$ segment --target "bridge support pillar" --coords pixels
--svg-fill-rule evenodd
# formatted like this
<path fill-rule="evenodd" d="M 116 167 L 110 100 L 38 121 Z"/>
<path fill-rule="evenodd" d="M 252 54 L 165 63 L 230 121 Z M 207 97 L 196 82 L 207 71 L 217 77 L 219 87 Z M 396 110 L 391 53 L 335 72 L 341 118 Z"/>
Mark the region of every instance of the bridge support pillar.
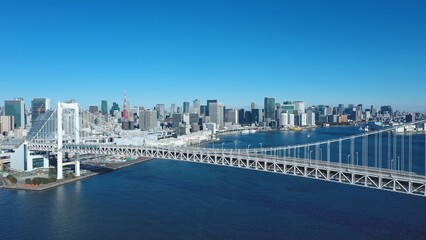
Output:
<path fill-rule="evenodd" d="M 60 151 L 58 151 L 57 156 L 57 180 L 59 180 L 63 179 L 63 153 Z"/>
<path fill-rule="evenodd" d="M 78 155 L 77 155 L 75 163 L 75 176 L 78 176 L 76 177 L 80 176 L 80 160 Z"/>

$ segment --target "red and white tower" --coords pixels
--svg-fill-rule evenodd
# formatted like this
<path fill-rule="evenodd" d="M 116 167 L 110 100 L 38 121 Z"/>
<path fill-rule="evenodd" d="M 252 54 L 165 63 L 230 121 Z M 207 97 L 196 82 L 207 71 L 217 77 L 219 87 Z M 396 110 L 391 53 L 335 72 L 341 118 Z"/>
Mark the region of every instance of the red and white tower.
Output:
<path fill-rule="evenodd" d="M 126 120 L 129 118 L 128 113 L 127 103 L 126 96 L 126 92 L 124 95 L 124 101 L 123 108 L 122 117 L 125 121 Z"/>

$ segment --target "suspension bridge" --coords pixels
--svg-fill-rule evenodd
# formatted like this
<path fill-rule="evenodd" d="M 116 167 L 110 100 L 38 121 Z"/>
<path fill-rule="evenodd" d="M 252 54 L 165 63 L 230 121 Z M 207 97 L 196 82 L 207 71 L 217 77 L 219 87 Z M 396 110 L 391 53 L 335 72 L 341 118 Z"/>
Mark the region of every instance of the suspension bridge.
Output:
<path fill-rule="evenodd" d="M 58 103 L 58 107 L 41 117 L 29 132 L 25 142 L 30 150 L 50 152 L 57 155 L 57 179 L 63 179 L 62 170 L 64 165 L 75 164 L 75 175 L 80 176 L 80 163 L 79 154 L 91 154 L 114 155 L 168 159 L 233 167 L 298 176 L 359 186 L 422 196 L 426 196 L 426 134 L 397 133 L 396 129 L 405 127 L 405 124 L 376 131 L 324 141 L 288 146 L 269 148 L 225 149 L 217 149 L 198 147 L 160 147 L 146 146 L 142 144 L 120 146 L 113 143 L 96 143 L 85 141 L 89 139 L 109 137 L 114 133 L 107 123 L 100 123 L 95 134 L 82 133 L 81 125 L 85 122 L 80 120 L 78 104 L 74 103 Z M 63 153 L 72 153 L 76 155 L 75 162 L 63 163 Z M 414 124 L 425 124 L 424 120 Z M 63 121 L 67 121 L 65 130 Z"/>

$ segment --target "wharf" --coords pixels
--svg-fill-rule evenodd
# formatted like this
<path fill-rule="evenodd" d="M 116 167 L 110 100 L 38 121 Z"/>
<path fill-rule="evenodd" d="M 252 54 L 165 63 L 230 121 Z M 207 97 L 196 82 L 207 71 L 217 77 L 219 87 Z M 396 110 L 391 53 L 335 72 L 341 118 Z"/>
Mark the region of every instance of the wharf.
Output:
<path fill-rule="evenodd" d="M 134 165 L 140 163 L 148 161 L 154 158 L 142 158 L 142 157 L 131 161 L 127 161 L 124 163 L 116 164 L 112 164 L 105 167 L 95 172 L 89 172 L 82 175 L 78 177 L 67 179 L 60 180 L 52 183 L 46 184 L 35 185 L 29 184 L 15 184 L 11 185 L 7 184 L 7 185 L 0 186 L 0 189 L 16 190 L 35 191 L 42 191 L 54 188 L 63 185 L 73 182 L 79 181 L 88 178 L 101 174 L 117 170 Z"/>

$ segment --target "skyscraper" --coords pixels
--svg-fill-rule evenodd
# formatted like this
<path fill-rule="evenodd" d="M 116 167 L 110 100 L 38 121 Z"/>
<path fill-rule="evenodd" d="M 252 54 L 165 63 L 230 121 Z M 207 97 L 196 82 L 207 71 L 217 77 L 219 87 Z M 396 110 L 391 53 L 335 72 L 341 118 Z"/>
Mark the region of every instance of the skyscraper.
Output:
<path fill-rule="evenodd" d="M 257 106 L 255 102 L 251 102 L 251 109 L 257 109 Z"/>
<path fill-rule="evenodd" d="M 193 106 L 194 112 L 198 113 L 199 115 L 200 113 L 200 101 L 197 99 L 196 98 L 193 102 Z"/>
<path fill-rule="evenodd" d="M 264 97 L 264 103 L 265 121 L 268 126 L 270 120 L 275 120 L 275 98 Z"/>
<path fill-rule="evenodd" d="M 25 109 L 24 100 L 21 98 L 16 98 L 13 100 L 7 100 L 5 101 L 4 110 L 4 115 L 7 116 L 13 116 L 14 118 L 14 128 L 25 128 Z"/>
<path fill-rule="evenodd" d="M 175 104 L 171 104 L 170 111 L 170 116 L 175 113 L 176 113 L 176 105 Z"/>
<path fill-rule="evenodd" d="M 207 100 L 207 106 L 205 114 L 205 116 L 210 116 L 210 104 L 213 103 L 217 103 L 217 100 Z"/>
<path fill-rule="evenodd" d="M 305 111 L 305 103 L 302 101 L 293 101 L 294 107 L 295 105 L 295 110 L 296 110 L 301 113 L 304 113 Z"/>
<path fill-rule="evenodd" d="M 101 103 L 101 111 L 103 115 L 106 115 L 108 112 L 108 105 L 107 100 L 102 100 Z"/>
<path fill-rule="evenodd" d="M 189 113 L 190 103 L 188 102 L 183 102 L 183 113 Z"/>
<path fill-rule="evenodd" d="M 211 121 L 217 124 L 218 128 L 222 127 L 224 124 L 224 112 L 223 114 L 224 105 L 221 103 L 213 102 L 208 105 L 210 106 L 209 109 L 210 113 Z"/>
<path fill-rule="evenodd" d="M 38 116 L 45 113 L 46 111 L 46 110 L 50 109 L 50 99 L 46 98 L 33 98 L 31 104 L 31 120 L 33 123 L 35 119 L 36 120 Z"/>
<path fill-rule="evenodd" d="M 148 110 L 144 111 L 140 111 L 139 126 L 140 130 L 145 131 L 149 131 L 155 129 L 157 126 L 157 111 L 155 110 Z"/>

